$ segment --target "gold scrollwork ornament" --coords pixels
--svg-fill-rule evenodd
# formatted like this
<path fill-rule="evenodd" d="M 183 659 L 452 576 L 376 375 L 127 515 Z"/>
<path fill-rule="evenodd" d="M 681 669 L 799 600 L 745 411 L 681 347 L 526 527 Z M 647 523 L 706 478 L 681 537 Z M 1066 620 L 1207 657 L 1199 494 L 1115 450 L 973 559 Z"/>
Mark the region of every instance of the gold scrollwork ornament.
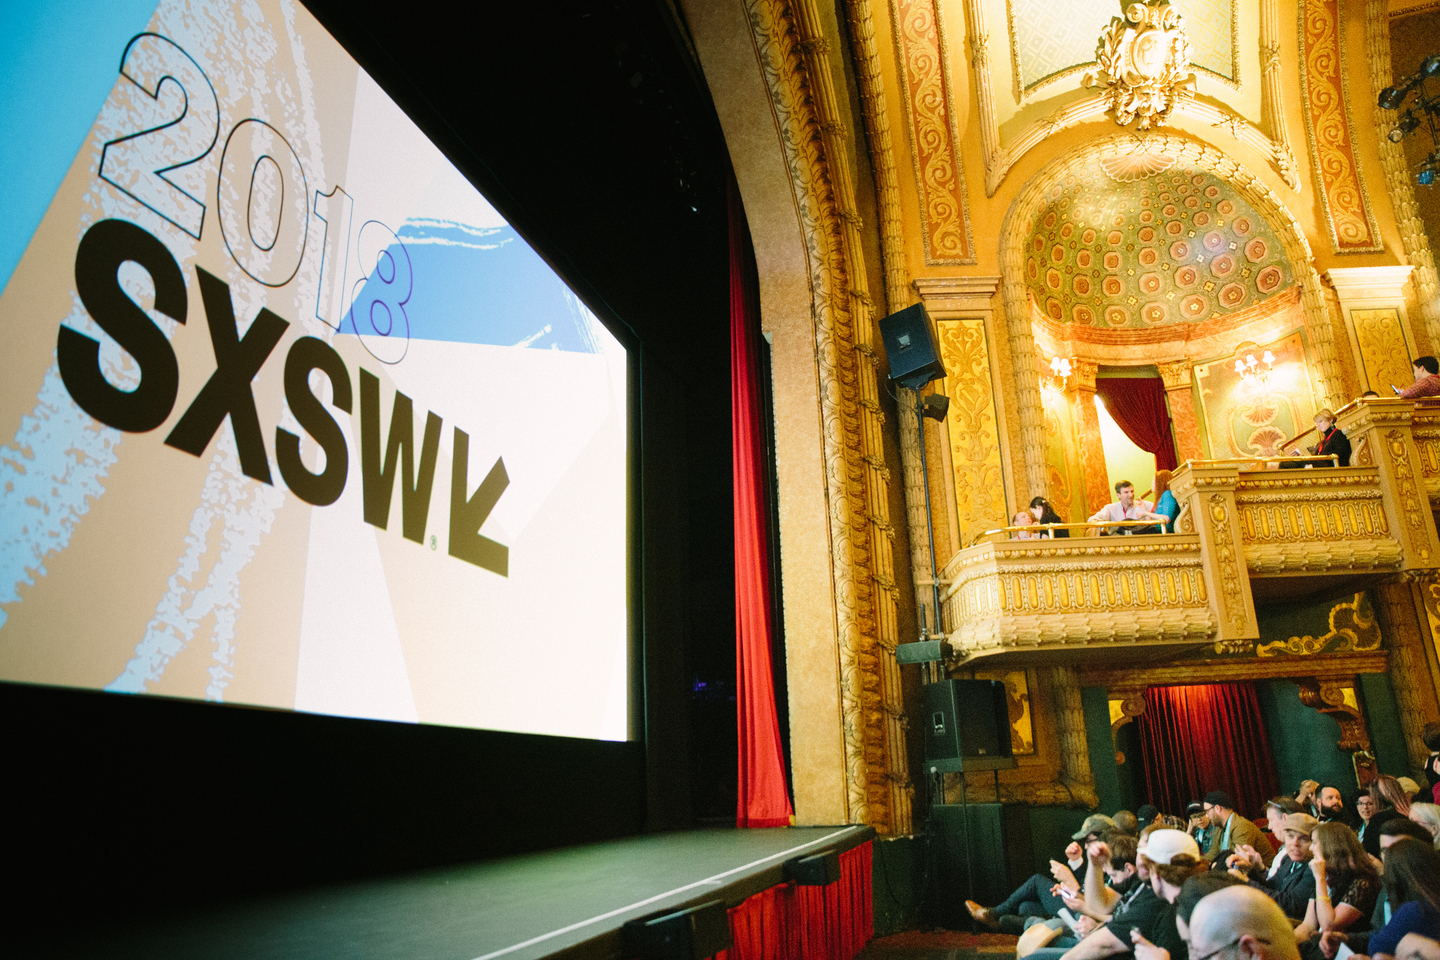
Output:
<path fill-rule="evenodd" d="M 1114 17 L 1099 38 L 1096 53 L 1097 71 L 1085 74 L 1085 87 L 1103 86 L 1110 114 L 1120 126 L 1126 126 L 1134 120 L 1141 131 L 1164 125 L 1177 102 L 1194 97 L 1195 74 L 1188 69 L 1190 58 L 1183 17 L 1165 0 L 1147 0 L 1128 5 L 1124 17 Z"/>

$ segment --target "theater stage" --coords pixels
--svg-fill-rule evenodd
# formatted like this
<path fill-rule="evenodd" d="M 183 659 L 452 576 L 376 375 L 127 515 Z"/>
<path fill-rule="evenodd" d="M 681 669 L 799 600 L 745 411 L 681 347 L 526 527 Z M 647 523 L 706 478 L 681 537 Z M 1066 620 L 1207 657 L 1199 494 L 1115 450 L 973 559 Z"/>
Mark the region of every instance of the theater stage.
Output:
<path fill-rule="evenodd" d="M 532 960 L 562 955 L 568 960 L 597 960 L 620 957 L 620 928 L 627 920 L 723 898 L 728 908 L 783 881 L 784 861 L 833 849 L 840 854 L 874 837 L 868 826 L 694 831 L 652 835 L 339 886 L 317 888 L 167 916 L 163 914 L 78 935 L 58 931 L 23 950 L 28 957 L 183 958 L 239 958 L 422 960 Z"/>

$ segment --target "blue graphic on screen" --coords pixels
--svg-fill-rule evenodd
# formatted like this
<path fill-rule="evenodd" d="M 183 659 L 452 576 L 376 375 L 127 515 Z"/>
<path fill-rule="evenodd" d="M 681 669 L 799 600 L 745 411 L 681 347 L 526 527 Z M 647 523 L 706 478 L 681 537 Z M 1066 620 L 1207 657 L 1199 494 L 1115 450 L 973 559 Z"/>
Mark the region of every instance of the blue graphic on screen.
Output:
<path fill-rule="evenodd" d="M 389 337 L 405 335 L 405 323 L 381 306 L 397 272 L 404 274 L 407 262 L 414 284 L 403 308 L 409 338 L 415 339 L 600 354 L 591 315 L 545 262 L 510 226 L 480 228 L 452 221 L 417 219 L 406 221 L 397 234 L 404 246 L 403 252 L 392 245 L 355 299 L 353 319 L 367 333 L 366 317 L 374 316 L 376 327 L 389 327 Z M 341 333 L 353 334 L 356 328 L 347 322 Z"/>

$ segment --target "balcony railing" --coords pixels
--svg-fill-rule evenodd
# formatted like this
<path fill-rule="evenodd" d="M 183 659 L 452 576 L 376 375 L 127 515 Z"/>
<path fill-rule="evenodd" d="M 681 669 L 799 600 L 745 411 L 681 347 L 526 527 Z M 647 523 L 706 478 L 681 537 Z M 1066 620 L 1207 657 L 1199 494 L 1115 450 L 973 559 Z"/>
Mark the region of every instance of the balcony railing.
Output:
<path fill-rule="evenodd" d="M 996 664 L 1100 658 L 1135 660 L 1166 657 L 1206 643 L 1259 638 L 1254 599 L 1308 593 L 1334 582 L 1374 581 L 1408 570 L 1440 567 L 1440 545 L 1429 502 L 1440 502 L 1440 404 L 1380 400 L 1353 402 L 1336 416 L 1357 451 L 1353 466 L 1280 469 L 1286 463 L 1314 464 L 1315 457 L 1189 461 L 1176 470 L 1170 485 L 1182 507 L 1174 533 L 1087 537 L 1098 528 L 1152 527 L 1147 521 L 997 527 L 954 556 L 943 572 L 946 625 L 950 640 L 962 658 Z M 1068 539 L 992 539 L 1069 528 Z"/>

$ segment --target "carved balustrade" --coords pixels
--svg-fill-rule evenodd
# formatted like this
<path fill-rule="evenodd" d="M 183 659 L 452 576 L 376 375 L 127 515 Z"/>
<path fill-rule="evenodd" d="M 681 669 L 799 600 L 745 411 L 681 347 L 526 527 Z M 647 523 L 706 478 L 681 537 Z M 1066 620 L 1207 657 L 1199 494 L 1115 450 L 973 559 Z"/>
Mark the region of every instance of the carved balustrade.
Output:
<path fill-rule="evenodd" d="M 1173 534 L 1008 541 L 978 544 L 958 553 L 944 569 L 946 622 L 951 642 L 965 658 L 985 658 L 987 663 L 1024 662 L 1041 659 L 1052 664 L 1064 661 L 1066 650 L 1086 659 L 1102 649 L 1119 658 L 1164 659 L 1214 639 L 1216 626 L 1203 566 L 1199 536 Z"/>
<path fill-rule="evenodd" d="M 968 665 L 1116 661 L 1136 663 L 1164 659 L 1204 644 L 1255 640 L 1260 635 L 1254 599 L 1311 593 L 1326 579 L 1334 584 L 1376 582 L 1403 572 L 1440 568 L 1440 539 L 1428 505 L 1440 480 L 1440 403 L 1419 405 L 1392 401 L 1355 402 L 1336 417 L 1357 451 L 1352 467 L 1281 469 L 1255 461 L 1189 461 L 1175 472 L 1170 485 L 1182 507 L 1178 533 L 979 543 L 956 554 L 943 571 L 946 630 L 959 658 Z"/>

